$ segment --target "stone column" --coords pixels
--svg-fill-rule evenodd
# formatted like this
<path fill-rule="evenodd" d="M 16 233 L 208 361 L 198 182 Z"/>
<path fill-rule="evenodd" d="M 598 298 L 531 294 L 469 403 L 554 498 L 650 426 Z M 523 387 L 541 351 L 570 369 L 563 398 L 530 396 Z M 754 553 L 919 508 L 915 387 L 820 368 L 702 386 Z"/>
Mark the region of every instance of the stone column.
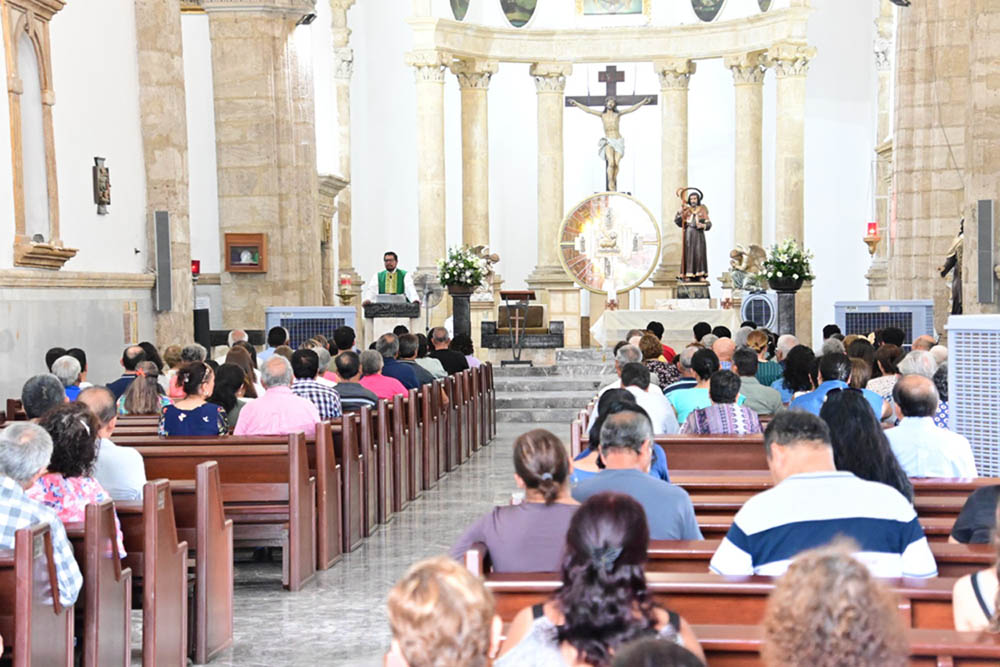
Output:
<path fill-rule="evenodd" d="M 456 60 L 451 64 L 451 70 L 457 77 L 461 92 L 462 164 L 463 183 L 462 200 L 462 239 L 466 246 L 489 245 L 490 240 L 489 217 L 489 159 L 487 94 L 491 76 L 499 70 L 496 61 Z"/>
<path fill-rule="evenodd" d="M 335 175 L 320 174 L 318 178 L 318 195 L 317 206 L 321 227 L 321 248 L 322 306 L 336 306 L 335 295 L 340 292 L 339 281 L 339 275 L 334 260 L 334 250 L 333 245 L 335 238 L 333 227 L 338 214 L 337 203 L 337 197 L 348 185 L 347 181 Z M 360 292 L 360 286 L 352 285 L 353 289 Z M 352 301 L 351 305 L 358 306 L 357 301 Z"/>
<path fill-rule="evenodd" d="M 318 194 L 311 61 L 294 45 L 293 34 L 300 19 L 314 10 L 314 0 L 203 0 L 208 15 L 211 41 L 217 147 L 221 248 L 227 233 L 263 233 L 267 237 L 268 273 L 221 273 L 224 327 L 264 328 L 264 309 L 270 306 L 316 305 L 322 302 L 321 275 L 321 232 L 316 205 Z"/>
<path fill-rule="evenodd" d="M 725 58 L 725 65 L 733 72 L 735 100 L 735 244 L 747 247 L 751 244 L 763 244 L 762 201 L 762 159 L 763 83 L 765 70 L 762 64 L 764 52 L 752 52 Z"/>
<path fill-rule="evenodd" d="M 869 288 L 869 299 L 890 299 L 888 283 L 889 224 L 893 153 L 893 143 L 891 139 L 892 87 L 892 44 L 895 16 L 894 6 L 887 0 L 881 0 L 880 14 L 875 23 L 877 33 L 873 48 L 875 65 L 878 78 L 878 96 L 876 144 L 874 148 L 876 164 L 875 175 L 875 219 L 881 239 L 866 277 Z"/>
<path fill-rule="evenodd" d="M 155 313 L 156 343 L 160 346 L 192 340 L 193 334 L 193 288 L 191 264 L 188 186 L 186 110 L 180 11 L 180 0 L 136 0 L 135 11 L 139 83 L 139 98 L 146 179 L 146 220 L 150 252 L 154 249 L 153 215 L 156 210 L 168 211 L 170 218 L 170 275 L 159 277 L 171 281 L 171 311 Z"/>
<path fill-rule="evenodd" d="M 675 193 L 679 188 L 688 186 L 688 91 L 690 76 L 696 72 L 696 62 L 682 58 L 671 58 L 654 61 L 654 67 L 660 79 L 661 91 L 660 109 L 662 130 L 661 147 L 661 219 L 662 249 L 660 265 L 651 277 L 655 289 L 643 289 L 643 307 L 653 308 L 655 299 L 673 297 L 681 262 L 681 232 L 674 224 L 674 217 L 681 204 Z"/>
<path fill-rule="evenodd" d="M 536 267 L 526 281 L 532 289 L 544 290 L 551 286 L 568 286 L 573 282 L 562 268 L 558 258 L 557 235 L 564 214 L 563 135 L 564 93 L 566 78 L 572 71 L 572 65 L 567 63 L 535 63 L 529 68 L 537 89 L 538 164 L 538 242 Z"/>
<path fill-rule="evenodd" d="M 335 64 L 334 71 L 334 85 L 337 110 L 339 174 L 347 183 L 336 197 L 338 275 L 334 277 L 334 292 L 339 291 L 339 279 L 341 275 L 350 276 L 352 283 L 352 292 L 355 296 L 351 304 L 359 307 L 363 279 L 353 266 L 352 237 L 351 137 L 351 108 L 350 87 L 353 70 L 353 51 L 349 45 L 351 31 L 347 27 L 347 12 L 356 0 L 329 0 L 332 13 L 332 27 Z"/>
<path fill-rule="evenodd" d="M 445 54 L 437 51 L 421 51 L 408 54 L 406 63 L 414 68 L 416 83 L 417 121 L 417 161 L 419 243 L 418 272 L 437 276 L 436 261 L 446 254 L 445 164 L 444 143 L 444 89 L 445 69 L 448 59 Z M 450 300 L 446 295 L 431 313 L 432 325 L 440 325 L 447 317 Z"/>

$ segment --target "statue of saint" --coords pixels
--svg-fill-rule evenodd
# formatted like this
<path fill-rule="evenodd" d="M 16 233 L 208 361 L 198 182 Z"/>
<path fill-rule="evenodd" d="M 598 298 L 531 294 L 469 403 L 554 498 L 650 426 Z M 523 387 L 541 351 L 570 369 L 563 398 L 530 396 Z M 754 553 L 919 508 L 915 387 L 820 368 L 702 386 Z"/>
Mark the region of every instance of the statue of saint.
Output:
<path fill-rule="evenodd" d="M 702 192 L 695 188 L 682 188 L 677 192 L 684 202 L 675 217 L 675 224 L 683 229 L 681 274 L 677 277 L 683 282 L 705 282 L 708 276 L 707 261 L 707 248 L 704 234 L 712 225 L 707 207 L 702 204 Z M 689 193 L 685 202 L 683 198 L 684 193 Z"/>
<path fill-rule="evenodd" d="M 617 191 L 617 180 L 620 162 L 624 154 L 624 140 L 620 133 L 620 117 L 633 112 L 652 101 L 648 96 L 636 104 L 618 112 L 616 98 L 610 97 L 605 100 L 605 106 L 603 111 L 593 110 L 575 100 L 569 100 L 573 105 L 589 114 L 601 117 L 604 128 L 605 136 L 599 140 L 599 146 L 598 155 L 606 161 L 606 191 Z"/>
<path fill-rule="evenodd" d="M 945 278 L 950 270 L 952 273 L 952 301 L 951 314 L 963 314 L 962 278 L 964 230 L 964 217 L 960 222 L 960 229 L 947 253 L 944 265 L 938 268 L 940 275 Z"/>

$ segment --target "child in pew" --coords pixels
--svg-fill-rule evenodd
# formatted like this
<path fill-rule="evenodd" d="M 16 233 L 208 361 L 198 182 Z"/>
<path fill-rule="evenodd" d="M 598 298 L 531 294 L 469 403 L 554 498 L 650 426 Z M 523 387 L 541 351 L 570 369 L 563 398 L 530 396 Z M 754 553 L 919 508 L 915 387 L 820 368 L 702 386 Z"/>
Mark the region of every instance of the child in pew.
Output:
<path fill-rule="evenodd" d="M 620 410 L 620 404 L 637 405 L 634 394 L 625 389 L 610 389 L 602 394 L 595 409 L 598 416 L 588 434 L 588 448 L 581 452 L 574 461 L 572 473 L 570 478 L 571 486 L 575 487 L 578 483 L 596 475 L 603 467 L 599 456 L 600 430 L 607 416 Z M 670 481 L 665 452 L 661 446 L 653 442 L 653 458 L 650 470 L 651 475 L 664 481 Z"/>
<path fill-rule="evenodd" d="M 449 554 L 459 561 L 475 542 L 485 542 L 495 572 L 555 572 L 559 569 L 565 537 L 572 517 L 579 505 L 572 497 L 568 482 L 570 463 L 565 447 L 555 435 L 543 429 L 535 429 L 519 436 L 514 442 L 513 453 L 516 485 L 524 490 L 524 500 L 519 504 L 496 507 L 469 527 L 456 542 Z"/>
<path fill-rule="evenodd" d="M 682 645 L 703 660 L 704 654 L 690 626 L 676 614 L 656 605 L 647 591 L 644 572 L 649 544 L 649 529 L 642 505 L 624 494 L 600 493 L 588 499 L 577 511 L 570 525 L 562 563 L 562 586 L 549 602 L 520 610 L 510 627 L 500 657 L 495 663 L 496 667 L 529 667 L 606 666 L 621 646 L 643 637 L 659 637 Z"/>
<path fill-rule="evenodd" d="M 953 588 L 952 601 L 955 629 L 961 631 L 987 631 L 995 633 L 1000 632 L 1000 615 L 997 610 L 1000 609 L 1000 579 L 998 579 L 998 568 L 1000 568 L 1000 539 L 996 532 L 994 523 L 992 538 L 997 551 L 997 560 L 992 568 L 982 570 L 960 578 Z M 974 494 L 989 490 L 995 504 L 995 486 L 977 490 Z M 1000 512 L 1000 505 L 994 504 L 994 520 Z"/>
<path fill-rule="evenodd" d="M 845 665 L 902 667 L 908 664 L 908 645 L 895 599 L 891 593 L 873 577 L 868 568 L 850 555 L 859 547 L 848 540 L 839 540 L 834 544 L 804 552 L 797 557 L 771 593 L 763 622 L 764 640 L 761 652 L 764 664 L 770 667 L 839 667 Z"/>
<path fill-rule="evenodd" d="M 444 557 L 423 560 L 411 567 L 389 593 L 388 612 L 392 635 L 391 647 L 385 659 L 385 667 L 486 667 L 498 651 L 502 635 L 502 621 L 495 613 L 494 598 L 481 581 L 456 562 Z"/>

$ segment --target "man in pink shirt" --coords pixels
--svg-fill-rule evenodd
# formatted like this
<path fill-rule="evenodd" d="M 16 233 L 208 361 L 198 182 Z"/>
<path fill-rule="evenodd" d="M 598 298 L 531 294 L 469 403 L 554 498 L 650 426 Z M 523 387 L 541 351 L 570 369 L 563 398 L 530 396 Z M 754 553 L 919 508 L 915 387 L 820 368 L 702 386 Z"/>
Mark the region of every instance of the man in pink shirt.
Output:
<path fill-rule="evenodd" d="M 397 379 L 383 375 L 381 371 L 383 367 L 383 358 L 379 352 L 372 350 L 365 350 L 360 356 L 361 366 L 363 375 L 360 384 L 374 393 L 378 398 L 391 400 L 396 393 L 405 395 L 409 392 L 404 385 Z"/>
<path fill-rule="evenodd" d="M 263 396 L 247 403 L 241 410 L 234 432 L 235 435 L 281 435 L 302 431 L 309 437 L 314 434 L 316 424 L 322 420 L 317 408 L 311 401 L 295 395 L 291 390 L 292 376 L 292 368 L 290 362 L 281 355 L 274 355 L 266 360 L 260 367 L 261 381 L 266 390 Z"/>

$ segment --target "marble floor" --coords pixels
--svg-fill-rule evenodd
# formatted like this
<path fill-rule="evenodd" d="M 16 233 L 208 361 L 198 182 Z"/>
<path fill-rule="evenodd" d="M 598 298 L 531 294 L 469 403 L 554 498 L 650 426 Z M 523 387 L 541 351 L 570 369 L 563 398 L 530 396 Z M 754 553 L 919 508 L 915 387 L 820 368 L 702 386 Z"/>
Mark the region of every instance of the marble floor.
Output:
<path fill-rule="evenodd" d="M 317 581 L 298 593 L 290 594 L 280 587 L 280 563 L 239 563 L 235 575 L 235 645 L 210 663 L 216 667 L 255 667 L 327 665 L 379 666 L 390 637 L 384 601 L 390 588 L 411 564 L 419 559 L 445 552 L 467 524 L 496 504 L 507 502 L 514 488 L 511 449 L 514 437 L 533 427 L 547 428 L 563 438 L 569 436 L 567 424 L 526 424 L 500 423 L 496 439 L 416 501 L 330 570 L 317 574 Z"/>

